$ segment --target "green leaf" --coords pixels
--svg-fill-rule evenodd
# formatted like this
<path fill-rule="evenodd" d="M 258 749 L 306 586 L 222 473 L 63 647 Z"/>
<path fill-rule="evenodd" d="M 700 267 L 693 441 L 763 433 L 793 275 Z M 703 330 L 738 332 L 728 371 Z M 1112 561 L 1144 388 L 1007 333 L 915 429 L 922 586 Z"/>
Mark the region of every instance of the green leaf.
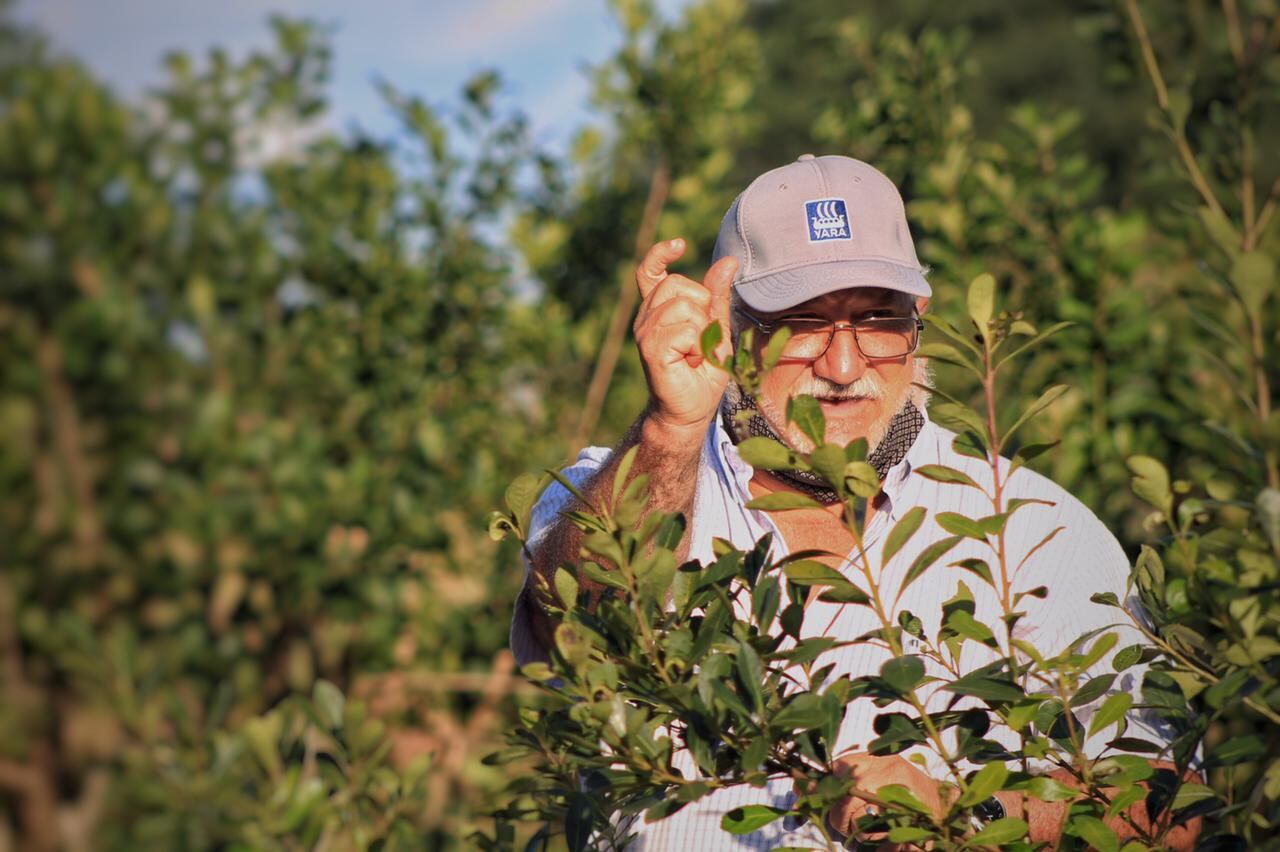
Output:
<path fill-rule="evenodd" d="M 1005 432 L 1001 438 L 1001 447 L 1026 423 L 1037 414 L 1046 408 L 1063 395 L 1070 387 L 1065 384 L 1059 384 L 1049 388 L 1033 403 L 1019 417 Z"/>
<path fill-rule="evenodd" d="M 889 829 L 888 840 L 893 843 L 906 844 L 915 844 L 938 837 L 937 831 L 913 826 L 897 826 Z"/>
<path fill-rule="evenodd" d="M 943 512 L 935 516 L 936 523 L 944 530 L 957 536 L 966 537 L 985 543 L 987 539 L 987 533 L 978 521 L 953 512 Z"/>
<path fill-rule="evenodd" d="M 1020 447 L 1014 454 L 1013 459 L 1015 468 L 1028 462 L 1059 445 L 1060 440 L 1054 440 L 1049 442 L 1025 444 Z"/>
<path fill-rule="evenodd" d="M 885 802 L 894 805 L 925 815 L 931 815 L 932 811 L 906 786 L 899 784 L 888 784 L 881 787 L 876 791 L 876 795 Z"/>
<path fill-rule="evenodd" d="M 994 648 L 998 646 L 994 634 L 988 626 L 975 618 L 967 610 L 958 609 L 949 614 L 946 620 L 946 626 L 960 635 Z"/>
<path fill-rule="evenodd" d="M 882 552 L 882 565 L 886 565 L 916 533 L 926 517 L 927 510 L 920 506 L 916 506 L 907 511 L 895 525 L 889 534 Z"/>
<path fill-rule="evenodd" d="M 773 369 L 781 358 L 783 349 L 790 338 L 792 333 L 789 327 L 784 325 L 772 334 L 763 354 L 762 363 L 762 370 L 766 372 Z"/>
<path fill-rule="evenodd" d="M 943 683 L 942 688 L 960 695 L 967 695 L 990 701 L 1016 702 L 1025 699 L 1026 695 L 1018 685 L 1012 681 L 978 673 L 971 673 L 949 683 Z"/>
<path fill-rule="evenodd" d="M 739 642 L 736 655 L 737 672 L 742 683 L 753 702 L 757 715 L 763 715 L 764 700 L 762 691 L 763 677 L 761 661 L 755 649 L 745 642 Z"/>
<path fill-rule="evenodd" d="M 1265 303 L 1277 289 L 1276 262 L 1274 258 L 1260 250 L 1256 249 L 1238 256 L 1233 263 L 1230 276 L 1239 294 L 1241 301 L 1252 316 L 1261 313 Z"/>
<path fill-rule="evenodd" d="M 960 455 L 986 461 L 988 460 L 988 454 L 985 435 L 985 431 L 980 434 L 970 430 L 964 430 L 952 440 L 952 450 Z"/>
<path fill-rule="evenodd" d="M 1218 798 L 1218 794 L 1211 788 L 1202 784 L 1186 783 L 1181 785 L 1175 795 L 1171 804 L 1171 808 L 1176 811 L 1207 800 Z"/>
<path fill-rule="evenodd" d="M 871 464 L 863 461 L 849 461 L 844 468 L 843 473 L 845 487 L 856 496 L 865 499 L 870 499 L 874 497 L 880 492 L 882 484 L 879 474 Z"/>
<path fill-rule="evenodd" d="M 1118 692 L 1108 697 L 1102 704 L 1090 722 L 1087 735 L 1091 737 L 1098 732 L 1121 720 L 1132 706 L 1133 700 L 1131 694 L 1124 692 Z"/>
<path fill-rule="evenodd" d="M 1105 825 L 1102 821 L 1095 817 L 1084 815 L 1070 817 L 1068 824 L 1070 830 L 1100 852 L 1119 852 L 1119 841 L 1114 831 Z"/>
<path fill-rule="evenodd" d="M 1091 703 L 1100 697 L 1111 687 L 1117 676 L 1115 673 L 1108 673 L 1088 680 L 1072 697 L 1069 703 L 1071 707 L 1079 707 Z"/>
<path fill-rule="evenodd" d="M 743 460 L 755 468 L 768 470 L 791 469 L 796 466 L 796 459 L 791 450 L 772 438 L 756 436 L 745 439 L 738 446 L 738 451 Z"/>
<path fill-rule="evenodd" d="M 582 505 L 592 509 L 594 511 L 595 507 L 589 502 L 587 498 L 570 480 L 557 470 L 548 469 L 544 472 L 557 482 L 576 498 Z"/>
<path fill-rule="evenodd" d="M 1138 754 L 1158 754 L 1162 751 L 1161 747 L 1144 740 L 1133 737 L 1118 737 L 1108 742 L 1108 747 L 1117 751 Z"/>
<path fill-rule="evenodd" d="M 556 569 L 554 576 L 554 587 L 564 609 L 571 610 L 576 604 L 579 587 L 577 580 L 572 573 L 562 566 Z"/>
<path fill-rule="evenodd" d="M 591 651 L 591 643 L 588 637 L 583 633 L 583 629 L 571 624 L 562 622 L 555 628 L 554 637 L 556 648 L 564 659 L 572 666 L 579 666 L 589 658 Z"/>
<path fill-rule="evenodd" d="M 823 508 L 822 504 L 807 496 L 796 492 L 773 492 L 754 499 L 747 503 L 746 508 L 765 511 L 785 511 L 789 510 Z"/>
<path fill-rule="evenodd" d="M 958 433 L 970 431 L 985 443 L 987 432 L 987 426 L 983 419 L 972 408 L 951 403 L 939 403 L 930 407 L 930 416 L 932 420 L 942 426 Z"/>
<path fill-rule="evenodd" d="M 519 521 L 521 530 L 527 534 L 528 530 L 528 519 L 543 485 L 538 478 L 529 473 L 524 473 L 511 482 L 504 493 L 504 501 L 510 513 Z"/>
<path fill-rule="evenodd" d="M 321 722 L 330 730 L 341 730 L 343 726 L 345 706 L 345 697 L 339 688 L 328 680 L 319 679 L 314 683 L 312 699 Z"/>
<path fill-rule="evenodd" d="M 503 512 L 493 511 L 490 515 L 488 526 L 488 534 L 491 540 L 495 542 L 503 541 L 508 533 L 520 534 L 510 516 Z"/>
<path fill-rule="evenodd" d="M 973 573 L 980 578 L 990 586 L 994 587 L 993 577 L 989 566 L 986 561 L 975 558 L 967 558 L 951 564 L 954 566 L 963 568 Z"/>
<path fill-rule="evenodd" d="M 1013 842 L 1027 835 L 1029 828 L 1028 823 L 1021 819 L 1009 817 L 1005 817 L 987 824 L 965 844 L 966 847 L 975 846 L 996 846 Z"/>
<path fill-rule="evenodd" d="M 829 717 L 827 707 L 821 696 L 811 693 L 800 693 L 788 704 L 773 717 L 770 724 L 784 731 L 807 730 L 821 727 Z"/>
<path fill-rule="evenodd" d="M 940 332 L 957 344 L 965 348 L 977 359 L 982 360 L 982 351 L 975 343 L 971 336 L 963 333 L 940 315 L 928 313 L 921 317 L 927 324 Z"/>
<path fill-rule="evenodd" d="M 814 470 L 818 474 L 836 489 L 840 490 L 845 474 L 846 461 L 844 448 L 833 444 L 818 446 L 808 457 L 807 461 Z"/>
<path fill-rule="evenodd" d="M 955 346 L 941 342 L 933 342 L 920 346 L 916 356 L 934 361 L 939 361 L 961 367 L 968 370 L 980 379 L 983 377 L 983 371 L 969 359 L 964 356 Z"/>
<path fill-rule="evenodd" d="M 723 330 L 718 320 L 713 320 L 703 331 L 700 337 L 700 349 L 703 356 L 710 364 L 717 366 L 724 366 L 715 353 L 723 338 Z"/>
<path fill-rule="evenodd" d="M 1265 488 L 1260 492 L 1255 500 L 1255 506 L 1259 522 L 1274 552 L 1280 552 L 1280 490 L 1272 488 Z"/>
<path fill-rule="evenodd" d="M 1133 491 L 1140 498 L 1167 515 L 1172 515 L 1172 496 L 1168 471 L 1163 464 L 1151 457 L 1139 455 L 1128 458 L 1127 464 L 1134 477 L 1132 484 Z"/>
<path fill-rule="evenodd" d="M 1234 224 L 1220 209 L 1215 209 L 1201 205 L 1197 211 L 1206 231 L 1213 242 L 1227 255 L 1233 258 L 1240 254 L 1241 236 Z"/>
<path fill-rule="evenodd" d="M 823 591 L 819 596 L 820 601 L 831 603 L 842 603 L 858 605 L 865 605 L 870 603 L 870 598 L 866 593 L 851 583 L 847 583 L 843 585 L 835 584 Z"/>
<path fill-rule="evenodd" d="M 994 310 L 994 300 L 995 280 L 990 274 L 984 273 L 974 278 L 969 285 L 967 296 L 967 308 L 969 316 L 985 340 L 989 334 L 989 326 Z"/>
<path fill-rule="evenodd" d="M 670 550 L 675 551 L 683 538 L 687 523 L 683 513 L 673 513 L 666 516 L 660 525 L 655 540 L 656 546 Z"/>
<path fill-rule="evenodd" d="M 625 580 L 615 571 L 609 571 L 594 562 L 586 561 L 579 566 L 580 575 L 589 580 L 604 586 L 622 591 L 627 591 L 628 587 Z"/>
<path fill-rule="evenodd" d="M 788 563 L 783 567 L 783 571 L 788 580 L 799 585 L 805 586 L 819 584 L 840 584 L 849 582 L 847 578 L 837 570 L 814 560 L 802 560 Z"/>
<path fill-rule="evenodd" d="M 1213 748 L 1209 753 L 1206 759 L 1206 766 L 1231 766 L 1256 760 L 1267 754 L 1266 740 L 1255 734 L 1248 734 L 1231 738 Z"/>
<path fill-rule="evenodd" d="M 1148 792 L 1144 787 L 1135 784 L 1123 790 L 1113 797 L 1111 802 L 1107 809 L 1108 816 L 1116 817 L 1125 812 L 1132 806 L 1146 798 Z"/>
<path fill-rule="evenodd" d="M 815 445 L 821 445 L 825 438 L 825 417 L 821 409 L 820 403 L 813 397 L 808 395 L 802 395 L 791 398 L 788 403 L 787 412 L 788 422 L 793 422 L 812 440 Z"/>
<path fill-rule="evenodd" d="M 1008 777 L 1008 769 L 1002 762 L 992 762 L 985 765 L 968 781 L 967 788 L 956 803 L 962 807 L 973 807 L 989 799 L 996 792 L 1002 789 Z"/>
<path fill-rule="evenodd" d="M 961 471 L 942 465 L 923 465 L 915 469 L 916 473 L 928 479 L 942 483 L 955 484 L 972 487 L 982 491 L 981 486 L 969 476 Z"/>
<path fill-rule="evenodd" d="M 904 577 L 900 591 L 903 591 L 961 540 L 961 536 L 952 536 L 933 543 L 923 550 L 912 563 Z"/>
<path fill-rule="evenodd" d="M 1000 368 L 1007 362 L 1027 351 L 1038 346 L 1051 337 L 1074 323 L 1070 322 L 1059 322 L 1025 342 L 998 360 L 996 367 Z"/>
<path fill-rule="evenodd" d="M 1065 801 L 1075 799 L 1079 793 L 1076 789 L 1055 779 L 1045 776 L 1034 776 L 1027 781 L 1026 790 L 1032 796 L 1042 801 L 1049 802 Z"/>
<path fill-rule="evenodd" d="M 740 835 L 751 833 L 772 822 L 788 813 L 786 809 L 760 805 L 748 805 L 743 807 L 735 808 L 727 812 L 721 820 L 721 829 L 731 834 Z"/>
<path fill-rule="evenodd" d="M 1252 675 L 1248 669 L 1238 669 L 1231 672 L 1205 691 L 1203 695 L 1205 701 L 1210 707 L 1221 709 L 1243 698 L 1245 694 L 1243 688 Z"/>
<path fill-rule="evenodd" d="M 925 674 L 925 666 L 919 657 L 909 655 L 889 659 L 883 664 L 880 670 L 880 677 L 901 695 L 911 692 L 923 681 Z"/>
<path fill-rule="evenodd" d="M 624 487 L 628 482 L 628 477 L 639 451 L 639 443 L 626 450 L 620 461 L 615 473 L 612 488 L 612 504 L 616 505 Z"/>
<path fill-rule="evenodd" d="M 1113 659 L 1112 664 L 1114 670 L 1120 672 L 1140 662 L 1145 645 L 1135 644 L 1126 647 L 1117 652 Z"/>
<path fill-rule="evenodd" d="M 908 747 L 925 741 L 925 737 L 917 724 L 909 717 L 902 713 L 882 713 L 877 715 L 873 723 L 873 728 L 879 736 L 866 746 L 870 753 L 877 755 L 897 753 Z"/>

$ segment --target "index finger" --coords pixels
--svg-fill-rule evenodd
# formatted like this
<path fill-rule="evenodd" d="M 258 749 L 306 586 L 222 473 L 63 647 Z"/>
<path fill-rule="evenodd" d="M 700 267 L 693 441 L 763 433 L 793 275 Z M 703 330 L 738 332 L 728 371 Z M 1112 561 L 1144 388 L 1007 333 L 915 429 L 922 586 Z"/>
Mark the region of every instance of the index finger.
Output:
<path fill-rule="evenodd" d="M 647 253 L 637 268 L 636 277 L 642 299 L 647 298 L 653 289 L 667 277 L 667 267 L 684 254 L 685 242 L 681 237 L 655 244 Z"/>

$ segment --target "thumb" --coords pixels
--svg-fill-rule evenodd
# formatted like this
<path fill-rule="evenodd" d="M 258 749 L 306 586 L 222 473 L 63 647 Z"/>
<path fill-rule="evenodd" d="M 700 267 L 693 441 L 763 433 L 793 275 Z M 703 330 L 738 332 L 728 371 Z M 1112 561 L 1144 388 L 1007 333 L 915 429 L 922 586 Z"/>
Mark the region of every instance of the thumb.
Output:
<path fill-rule="evenodd" d="M 710 315 L 713 320 L 719 320 L 725 333 L 728 334 L 730 319 L 730 298 L 734 279 L 739 265 L 737 259 L 732 257 L 723 257 L 710 267 L 704 279 L 703 285 L 711 295 Z"/>

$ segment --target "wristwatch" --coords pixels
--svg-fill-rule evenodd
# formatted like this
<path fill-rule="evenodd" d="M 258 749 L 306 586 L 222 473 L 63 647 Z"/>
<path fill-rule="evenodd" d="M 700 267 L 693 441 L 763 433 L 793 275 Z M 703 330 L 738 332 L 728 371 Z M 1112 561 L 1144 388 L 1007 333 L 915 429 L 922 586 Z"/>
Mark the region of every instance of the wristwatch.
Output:
<path fill-rule="evenodd" d="M 984 826 L 997 820 L 1005 818 L 1006 810 L 998 798 L 993 796 L 973 807 L 971 814 L 971 822 L 975 831 L 980 831 Z"/>

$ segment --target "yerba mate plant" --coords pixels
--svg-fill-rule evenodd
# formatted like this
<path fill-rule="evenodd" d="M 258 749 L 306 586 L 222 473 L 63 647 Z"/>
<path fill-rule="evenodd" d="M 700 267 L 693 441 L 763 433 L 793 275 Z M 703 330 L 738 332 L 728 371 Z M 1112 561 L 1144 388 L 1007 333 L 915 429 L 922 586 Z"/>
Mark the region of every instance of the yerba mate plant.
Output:
<path fill-rule="evenodd" d="M 1050 444 L 1022 445 L 1005 461 L 999 454 L 1015 447 L 1016 433 L 1066 389 L 1054 386 L 1007 425 L 999 415 L 997 385 L 1021 356 L 1063 327 L 1037 329 L 1026 320 L 996 311 L 992 276 L 982 274 L 968 288 L 969 333 L 931 316 L 928 321 L 946 341 L 925 345 L 919 356 L 962 366 L 982 385 L 981 411 L 938 391 L 931 419 L 957 433 L 952 448 L 990 468 L 985 478 L 936 464 L 912 471 L 948 488 L 981 490 L 991 508 L 979 517 L 907 506 L 879 547 L 878 563 L 864 544 L 866 506 L 882 489 L 862 439 L 845 446 L 826 443 L 822 407 L 810 396 L 792 399 L 787 416 L 815 443 L 805 454 L 763 437 L 744 440 L 738 448 L 755 468 L 813 471 L 837 490 L 854 547 L 839 572 L 809 551 L 777 558 L 768 535 L 747 551 L 717 540 L 714 561 L 677 563 L 676 553 L 688 522 L 681 516 L 646 511 L 646 476 L 630 476 L 635 450 L 620 461 L 607 502 L 596 506 L 558 474 L 551 474 L 578 499 L 565 516 L 585 532 L 581 562 L 561 566 L 543 596 L 561 617 L 548 663 L 525 666 L 525 674 L 545 688 L 545 701 L 521 710 L 522 725 L 494 761 L 530 760 L 533 768 L 511 788 L 516 797 L 501 818 L 545 821 L 531 848 L 564 831 L 570 849 L 624 847 L 631 818 L 659 821 L 721 788 L 790 777 L 798 794 L 790 809 L 760 805 L 731 809 L 722 820 L 723 831 L 744 835 L 786 816 L 809 822 L 832 849 L 843 842 L 826 821 L 835 804 L 852 792 L 878 806 L 878 813 L 858 819 L 857 830 L 928 848 L 1033 848 L 1026 821 L 1014 815 L 982 823 L 972 811 L 998 791 L 1015 791 L 1040 801 L 1065 803 L 1060 848 L 1121 849 L 1116 819 L 1128 825 L 1126 849 L 1156 848 L 1195 812 L 1200 790 L 1178 793 L 1196 741 L 1184 736 L 1169 750 L 1125 734 L 1135 695 L 1116 686 L 1118 673 L 1157 658 L 1158 650 L 1135 643 L 1117 651 L 1119 632 L 1096 629 L 1061 648 L 1035 648 L 1019 629 L 1029 601 L 1045 599 L 1048 589 L 1017 582 L 1030 560 L 1062 530 L 1054 529 L 1026 553 L 1010 552 L 1006 532 L 1040 501 L 1009 497 L 1009 483 L 1023 465 Z M 861 791 L 836 772 L 837 739 L 846 708 L 860 700 L 881 707 L 867 751 L 945 768 L 944 811 L 936 813 L 903 785 Z M 806 636 L 801 630 L 811 590 L 819 601 L 865 608 L 878 626 L 861 637 Z M 525 475 L 507 491 L 508 512 L 494 514 L 491 531 L 526 538 L 538 483 Z M 959 579 L 936 620 L 900 606 L 907 587 L 940 574 Z M 828 653 L 852 642 L 873 644 L 889 657 L 877 674 L 835 677 Z M 726 367 L 749 392 L 778 360 L 783 341 L 777 334 L 755 364 L 746 334 Z M 915 555 L 892 589 L 876 566 L 889 564 L 929 521 L 943 532 Z M 747 504 L 749 508 L 781 513 L 820 505 L 799 493 L 774 493 Z M 974 618 L 975 589 L 998 600 L 1001 619 L 993 625 Z M 1144 703 L 1159 711 L 1167 677 L 1151 673 Z M 674 766 L 681 749 L 687 749 L 698 770 L 691 778 Z M 714 324 L 703 337 L 703 351 L 710 359 L 722 332 Z M 515 835 L 503 820 L 491 848 L 504 847 Z M 583 587 L 584 579 L 606 588 L 597 604 Z M 1144 801 L 1147 820 L 1130 820 L 1128 809 Z M 1191 714 L 1180 706 L 1171 721 L 1185 723 Z M 1171 766 L 1159 770 L 1135 750 Z"/>

